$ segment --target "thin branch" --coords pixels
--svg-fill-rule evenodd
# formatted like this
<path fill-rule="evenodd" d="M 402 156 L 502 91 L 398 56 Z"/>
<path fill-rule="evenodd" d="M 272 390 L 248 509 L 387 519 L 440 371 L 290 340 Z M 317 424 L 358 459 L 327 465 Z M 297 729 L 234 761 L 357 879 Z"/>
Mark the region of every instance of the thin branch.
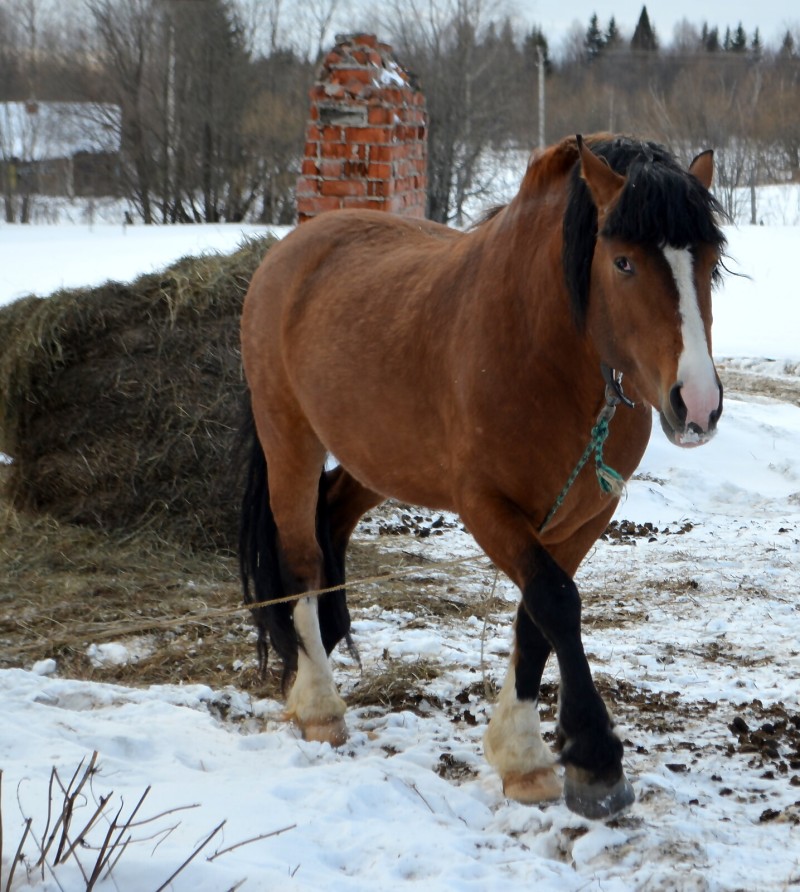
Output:
<path fill-rule="evenodd" d="M 410 783 L 406 782 L 410 789 L 412 789 L 419 797 L 428 808 L 432 814 L 435 814 L 435 811 L 419 790 L 414 782 Z"/>
<path fill-rule="evenodd" d="M 61 826 L 61 834 L 55 856 L 54 860 L 54 864 L 59 864 L 66 843 L 74 809 L 75 800 L 71 797 L 65 798 L 63 809 L 56 827 Z"/>
<path fill-rule="evenodd" d="M 218 850 L 212 855 L 205 859 L 210 862 L 223 855 L 243 846 L 276 836 L 280 835 L 296 828 L 298 824 L 294 824 L 289 826 L 248 839 L 242 841 L 220 850 Z"/>
<path fill-rule="evenodd" d="M 110 864 L 107 860 L 108 866 L 104 878 L 104 879 L 108 879 L 114 869 L 126 850 L 129 844 L 132 840 L 132 836 L 129 836 L 122 846 L 117 846 L 120 850 L 116 858 Z"/>
<path fill-rule="evenodd" d="M 101 797 L 100 802 L 95 811 L 87 823 L 80 832 L 76 835 L 76 839 L 63 855 L 61 862 L 66 862 L 78 844 L 82 842 L 103 812 L 113 793 L 108 794 L 105 798 Z M 54 862 L 59 864 L 59 861 Z"/>
<path fill-rule="evenodd" d="M 64 888 L 60 882 L 58 877 L 52 865 L 46 859 L 42 863 L 42 875 L 44 878 L 44 868 L 46 867 L 50 874 L 53 881 L 61 892 L 65 892 Z M 34 841 L 38 850 L 42 853 L 44 838 L 40 841 L 31 825 L 30 835 Z M 77 862 L 85 881 L 87 877 L 86 873 L 79 861 Z M 19 789 L 17 798 L 21 813 L 24 814 L 19 797 Z"/>
<path fill-rule="evenodd" d="M 140 841 L 145 842 L 160 837 L 153 848 L 152 853 L 154 854 L 162 843 L 180 826 L 180 821 L 179 823 L 163 830 L 159 831 L 151 836 L 142 838 Z"/>
<path fill-rule="evenodd" d="M 117 827 L 116 822 L 122 811 L 124 804 L 121 804 L 114 818 L 110 823 L 102 844 L 91 875 L 86 887 L 86 892 L 91 892 L 99 876 L 106 859 L 105 858 L 106 851 L 109 849 L 110 839 Z M 110 850 L 113 852 L 113 845 Z"/>
<path fill-rule="evenodd" d="M 17 863 L 20 859 L 24 844 L 31 828 L 32 820 L 33 819 L 29 818 L 26 821 L 25 828 L 18 847 L 11 865 L 10 871 L 6 887 L 6 892 L 10 892 L 15 871 Z"/>
<path fill-rule="evenodd" d="M 94 772 L 99 752 L 94 751 L 90 760 L 74 792 L 70 792 L 80 771 L 84 764 L 85 758 L 81 760 L 68 785 L 65 789 L 56 770 L 54 770 L 55 778 L 64 793 L 65 801 L 60 815 L 55 824 L 50 838 L 43 847 L 39 864 L 43 862 L 58 832 L 59 828 L 63 826 L 62 834 L 54 862 L 58 863 L 65 844 L 75 800 Z"/>
<path fill-rule="evenodd" d="M 227 821 L 223 820 L 195 849 L 192 853 L 168 878 L 155 892 L 163 892 L 170 884 L 200 852 L 225 825 Z"/>
<path fill-rule="evenodd" d="M 157 814 L 139 821 L 129 823 L 130 828 L 140 827 L 153 822 L 163 817 L 168 816 L 180 811 L 194 809 L 200 807 L 200 803 L 194 803 L 169 809 Z"/>
<path fill-rule="evenodd" d="M 480 661 L 484 695 L 487 699 L 491 699 L 490 694 L 489 686 L 486 674 L 485 649 L 485 641 L 488 623 L 489 611 L 488 606 L 484 614 L 484 621 L 481 636 Z M 494 597 L 500 570 L 496 569 L 490 594 L 487 602 L 491 604 Z"/>
<path fill-rule="evenodd" d="M 103 869 L 110 859 L 115 850 L 119 844 L 125 832 L 129 830 L 131 822 L 152 788 L 148 785 L 124 825 L 120 827 L 116 840 L 112 843 L 108 851 L 108 855 L 105 855 L 105 850 L 101 851 L 93 877 Z M 112 823 L 112 829 L 116 829 L 116 822 L 122 810 L 123 804 Z"/>
<path fill-rule="evenodd" d="M 48 802 L 47 815 L 45 827 L 42 833 L 42 839 L 44 842 L 47 838 L 52 816 L 53 794 L 53 787 L 56 774 L 55 765 L 51 769 L 48 787 Z M 45 852 L 42 849 L 42 856 L 40 860 L 42 878 L 44 881 L 44 856 Z"/>

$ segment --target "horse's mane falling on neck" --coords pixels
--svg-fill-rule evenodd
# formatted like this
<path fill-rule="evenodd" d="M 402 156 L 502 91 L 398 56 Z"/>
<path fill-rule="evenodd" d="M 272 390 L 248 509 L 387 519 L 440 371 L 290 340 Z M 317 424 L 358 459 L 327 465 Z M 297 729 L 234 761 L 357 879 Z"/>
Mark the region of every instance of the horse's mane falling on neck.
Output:
<path fill-rule="evenodd" d="M 718 221 L 726 215 L 718 202 L 694 176 L 680 166 L 674 157 L 660 144 L 620 136 L 590 142 L 591 151 L 604 159 L 615 172 L 625 176 L 627 181 L 618 201 L 605 220 L 602 233 L 598 233 L 598 215 L 576 158 L 570 178 L 569 195 L 563 226 L 563 257 L 565 277 L 570 294 L 573 314 L 579 328 L 585 323 L 589 294 L 589 285 L 594 247 L 598 234 L 648 246 L 685 248 L 705 243 L 723 250 L 726 242 Z"/>
<path fill-rule="evenodd" d="M 534 152 L 531 156 L 517 196 L 509 203 L 490 207 L 482 213 L 470 228 L 471 231 L 479 230 L 506 211 L 526 214 L 531 202 L 535 202 L 543 195 L 550 195 L 554 189 L 560 188 L 559 181 L 566 177 L 577 162 L 579 156 L 575 138 L 562 140 L 562 141 L 544 150 Z M 515 214 L 514 219 L 519 219 Z"/>

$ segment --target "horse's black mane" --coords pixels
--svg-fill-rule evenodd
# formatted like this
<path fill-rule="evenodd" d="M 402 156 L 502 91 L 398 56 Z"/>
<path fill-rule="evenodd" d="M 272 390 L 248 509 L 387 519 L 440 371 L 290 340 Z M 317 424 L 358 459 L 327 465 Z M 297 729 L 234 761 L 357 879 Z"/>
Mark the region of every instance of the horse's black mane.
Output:
<path fill-rule="evenodd" d="M 654 142 L 641 142 L 625 136 L 591 143 L 591 151 L 606 160 L 614 172 L 627 176 L 627 182 L 616 205 L 606 220 L 601 234 L 644 245 L 683 248 L 710 243 L 723 251 L 726 241 L 718 223 L 725 215 L 720 205 L 695 177 L 684 170 L 664 147 Z M 598 229 L 597 212 L 586 184 L 580 174 L 580 164 L 576 164 L 571 175 L 569 199 L 563 222 L 563 264 L 576 321 L 581 327 L 585 320 L 588 301 L 591 266 Z"/>

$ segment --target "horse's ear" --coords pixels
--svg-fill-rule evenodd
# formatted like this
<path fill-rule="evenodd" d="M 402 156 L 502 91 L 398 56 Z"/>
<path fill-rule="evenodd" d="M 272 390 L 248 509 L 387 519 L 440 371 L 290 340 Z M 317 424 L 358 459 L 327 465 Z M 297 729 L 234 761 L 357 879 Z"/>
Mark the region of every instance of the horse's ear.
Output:
<path fill-rule="evenodd" d="M 576 139 L 581 163 L 581 175 L 587 184 L 595 204 L 601 217 L 607 213 L 619 195 L 625 183 L 625 178 L 613 171 L 605 160 L 595 155 L 586 145 L 581 135 L 577 135 Z"/>
<path fill-rule="evenodd" d="M 710 189 L 713 177 L 714 167 L 714 163 L 713 159 L 714 153 L 712 149 L 709 149 L 696 156 L 689 167 L 689 172 L 697 178 L 707 191 Z"/>

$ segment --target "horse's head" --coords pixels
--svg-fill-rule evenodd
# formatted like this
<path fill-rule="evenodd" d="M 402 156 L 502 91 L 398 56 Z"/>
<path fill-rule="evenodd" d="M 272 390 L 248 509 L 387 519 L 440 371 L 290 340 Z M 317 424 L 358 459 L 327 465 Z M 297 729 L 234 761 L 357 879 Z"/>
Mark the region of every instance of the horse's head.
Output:
<path fill-rule="evenodd" d="M 578 137 L 579 160 L 574 173 L 564 227 L 564 264 L 577 322 L 588 333 L 603 362 L 624 373 L 640 397 L 660 411 L 662 427 L 671 441 L 682 446 L 698 445 L 710 439 L 722 410 L 722 390 L 711 356 L 711 294 L 725 240 L 716 220 L 722 211 L 708 191 L 713 177 L 713 154 L 708 150 L 697 157 L 686 172 L 661 146 L 622 138 L 600 141 L 590 147 Z"/>

